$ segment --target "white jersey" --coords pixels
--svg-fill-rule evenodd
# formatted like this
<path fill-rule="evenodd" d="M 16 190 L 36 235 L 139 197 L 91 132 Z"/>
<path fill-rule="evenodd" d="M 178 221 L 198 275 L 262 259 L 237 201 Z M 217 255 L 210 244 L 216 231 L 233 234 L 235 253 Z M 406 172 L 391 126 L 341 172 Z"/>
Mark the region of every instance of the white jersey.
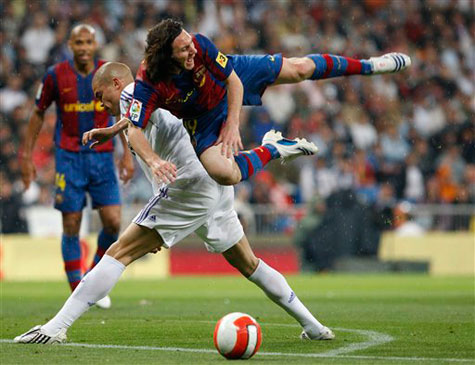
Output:
<path fill-rule="evenodd" d="M 172 162 L 177 168 L 177 179 L 169 185 L 158 184 L 150 169 L 140 157 L 136 156 L 139 163 L 153 187 L 154 195 L 134 219 L 134 223 L 157 231 L 163 240 L 163 246 L 169 248 L 194 231 L 203 240 L 208 251 L 214 252 L 223 252 L 231 247 L 243 237 L 244 232 L 233 206 L 234 200 L 234 190 L 232 186 L 222 186 L 218 184 L 209 176 L 196 155 L 191 143 L 190 138 L 181 121 L 166 110 L 157 109 L 151 116 L 147 125 L 143 132 L 155 153 L 162 159 Z M 133 99 L 134 83 L 123 89 L 120 98 L 120 108 L 121 116 L 125 115 Z"/>
<path fill-rule="evenodd" d="M 182 121 L 174 116 L 168 111 L 161 109 L 157 109 L 151 116 L 147 125 L 143 132 L 150 144 L 153 150 L 161 159 L 172 162 L 177 168 L 177 178 L 174 185 L 179 185 L 194 178 L 200 178 L 207 173 L 198 159 L 194 150 L 190 142 L 190 137 L 183 125 Z M 128 110 L 133 97 L 134 87 L 134 82 L 123 88 L 120 99 L 120 109 L 121 117 L 125 116 Z M 158 184 L 150 169 L 138 155 L 137 159 L 146 176 L 151 183 L 155 194 L 165 185 L 163 184 Z"/>

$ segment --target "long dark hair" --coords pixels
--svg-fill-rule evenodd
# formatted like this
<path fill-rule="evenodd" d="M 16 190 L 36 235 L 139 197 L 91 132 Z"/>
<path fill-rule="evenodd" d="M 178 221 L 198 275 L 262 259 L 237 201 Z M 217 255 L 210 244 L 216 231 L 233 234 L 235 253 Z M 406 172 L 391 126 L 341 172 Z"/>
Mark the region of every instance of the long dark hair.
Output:
<path fill-rule="evenodd" d="M 172 44 L 175 39 L 183 30 L 183 24 L 179 21 L 172 19 L 165 19 L 149 30 L 146 41 L 147 45 L 145 51 L 145 59 L 147 67 L 146 69 L 147 77 L 154 83 L 161 81 L 168 80 L 170 76 L 170 71 L 173 66 L 172 53 Z"/>

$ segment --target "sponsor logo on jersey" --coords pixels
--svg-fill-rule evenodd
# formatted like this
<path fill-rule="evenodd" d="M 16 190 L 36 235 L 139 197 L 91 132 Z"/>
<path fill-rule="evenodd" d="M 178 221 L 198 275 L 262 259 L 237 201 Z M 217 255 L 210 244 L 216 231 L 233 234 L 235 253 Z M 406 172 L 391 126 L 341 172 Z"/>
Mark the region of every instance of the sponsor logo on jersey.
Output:
<path fill-rule="evenodd" d="M 225 68 L 227 64 L 228 60 L 227 56 L 220 52 L 219 51 L 216 60 L 216 62 L 223 68 Z"/>
<path fill-rule="evenodd" d="M 81 103 L 79 102 L 64 104 L 63 108 L 64 112 L 91 112 L 95 111 L 100 112 L 104 111 L 104 109 L 101 102 L 99 101 L 92 101 L 88 103 Z"/>
<path fill-rule="evenodd" d="M 130 109 L 130 117 L 131 121 L 136 122 L 137 122 L 140 120 L 140 116 L 142 108 L 142 102 L 139 101 L 135 99 L 133 99 Z"/>

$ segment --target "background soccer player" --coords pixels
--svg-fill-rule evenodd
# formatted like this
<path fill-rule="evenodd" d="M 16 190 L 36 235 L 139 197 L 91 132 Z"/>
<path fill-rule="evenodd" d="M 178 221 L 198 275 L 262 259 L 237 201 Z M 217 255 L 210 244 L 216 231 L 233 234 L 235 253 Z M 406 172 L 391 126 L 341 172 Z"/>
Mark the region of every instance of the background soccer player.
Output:
<path fill-rule="evenodd" d="M 23 145 L 23 153 L 21 160 L 22 179 L 26 190 L 37 175 L 32 159 L 32 154 L 36 140 L 44 121 L 44 113 L 52 102 L 56 103 L 57 120 L 54 137 L 56 149 L 56 183 L 55 208 L 62 212 L 63 230 L 61 248 L 67 276 L 72 291 L 79 283 L 83 274 L 81 270 L 81 251 L 79 241 L 79 233 L 83 209 L 86 203 L 86 191 L 91 195 L 93 207 L 98 209 L 103 227 L 99 234 L 97 251 L 92 266 L 98 262 L 108 248 L 118 237 L 121 213 L 119 188 L 114 166 L 113 140 L 93 150 L 81 145 L 81 137 L 84 132 L 95 127 L 105 127 L 112 124 L 111 118 L 98 100 L 94 98 L 91 82 L 95 71 L 105 62 L 94 58 L 96 46 L 94 27 L 82 24 L 73 28 L 68 43 L 74 58 L 57 64 L 49 68 L 36 94 L 36 105 L 30 118 L 27 132 Z M 133 175 L 133 160 L 123 137 L 124 154 L 120 163 L 120 178 L 126 183 Z"/>
<path fill-rule="evenodd" d="M 228 56 L 221 53 L 212 42 L 201 34 L 191 35 L 183 29 L 181 23 L 168 18 L 149 30 L 145 58 L 138 71 L 133 101 L 127 117 L 138 126 L 144 128 L 152 112 L 159 107 L 169 110 L 183 121 L 192 138 L 196 152 L 209 175 L 222 185 L 233 185 L 257 172 L 272 159 L 283 157 L 263 141 L 263 145 L 250 151 L 238 152 L 243 149 L 239 131 L 239 113 L 242 105 L 260 105 L 262 94 L 268 86 L 277 84 L 296 83 L 307 79 L 314 80 L 357 74 L 367 75 L 401 71 L 410 65 L 410 57 L 399 53 L 392 53 L 367 60 L 359 60 L 341 56 L 314 54 L 299 58 L 284 58 L 281 54 L 257 56 L 238 55 Z M 293 153 L 301 147 L 289 145 L 288 149 Z"/>

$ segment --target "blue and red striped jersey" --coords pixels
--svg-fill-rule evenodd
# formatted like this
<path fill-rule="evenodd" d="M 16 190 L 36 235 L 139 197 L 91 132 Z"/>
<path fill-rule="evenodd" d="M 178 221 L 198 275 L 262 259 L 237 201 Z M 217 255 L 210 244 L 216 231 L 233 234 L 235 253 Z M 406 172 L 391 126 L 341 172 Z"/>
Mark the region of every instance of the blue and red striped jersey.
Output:
<path fill-rule="evenodd" d="M 226 87 L 224 82 L 234 70 L 227 56 L 220 52 L 210 40 L 201 34 L 192 35 L 194 45 L 197 49 L 197 53 L 194 58 L 194 69 L 173 76 L 170 81 L 161 81 L 154 84 L 146 76 L 146 66 L 143 61 L 137 74 L 134 91 L 134 99 L 130 106 L 127 116 L 135 125 L 145 128 L 152 113 L 158 108 L 166 109 L 179 118 L 186 119 L 194 119 L 204 115 L 218 105 L 226 95 Z"/>
<path fill-rule="evenodd" d="M 46 73 L 36 95 L 36 105 L 41 110 L 46 110 L 52 102 L 56 103 L 57 118 L 54 138 L 56 147 L 75 152 L 83 151 L 100 152 L 112 151 L 114 147 L 112 140 L 93 149 L 82 145 L 81 140 L 83 133 L 91 129 L 107 127 L 113 124 L 113 120 L 103 108 L 101 102 L 95 99 L 92 87 L 92 79 L 96 70 L 106 61 L 96 60 L 93 72 L 86 76 L 82 76 L 75 70 L 73 61 L 69 60 L 51 66 Z"/>

